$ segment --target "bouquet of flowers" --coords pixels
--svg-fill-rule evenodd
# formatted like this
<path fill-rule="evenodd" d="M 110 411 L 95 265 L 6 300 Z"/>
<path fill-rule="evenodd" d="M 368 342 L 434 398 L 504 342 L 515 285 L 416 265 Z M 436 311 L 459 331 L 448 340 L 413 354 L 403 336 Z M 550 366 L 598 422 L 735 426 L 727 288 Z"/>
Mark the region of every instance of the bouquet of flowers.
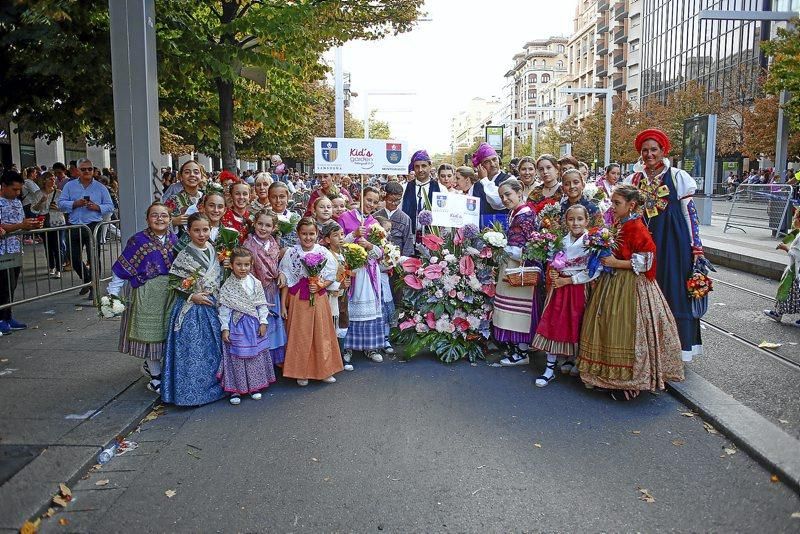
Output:
<path fill-rule="evenodd" d="M 432 225 L 433 218 L 432 217 L 432 212 L 429 210 L 421 210 L 417 216 L 417 223 L 419 227 L 427 227 Z"/>
<path fill-rule="evenodd" d="M 593 203 L 597 205 L 606 199 L 606 195 L 605 191 L 594 183 L 587 183 L 584 188 L 583 195 L 586 199 Z"/>
<path fill-rule="evenodd" d="M 328 261 L 324 253 L 310 252 L 300 259 L 308 274 L 309 283 L 313 283 L 318 284 L 319 280 L 319 276 Z M 315 294 L 310 294 L 309 299 L 311 306 L 315 306 Z"/>
<path fill-rule="evenodd" d="M 101 297 L 98 309 L 98 316 L 105 318 L 110 318 L 122 315 L 126 308 L 122 299 L 115 295 L 108 294 Z"/>
<path fill-rule="evenodd" d="M 707 312 L 708 306 L 708 295 L 713 289 L 713 284 L 712 280 L 708 275 L 709 271 L 717 271 L 704 257 L 696 259 L 691 273 L 686 283 L 687 289 L 690 299 L 693 317 L 699 319 Z"/>
<path fill-rule="evenodd" d="M 398 265 L 402 256 L 399 247 L 387 240 L 384 243 L 382 248 L 383 252 L 383 256 L 380 263 L 389 270 L 395 269 Z"/>
<path fill-rule="evenodd" d="M 587 265 L 590 276 L 594 276 L 597 268 L 601 266 L 600 260 L 604 257 L 610 256 L 617 247 L 617 230 L 606 227 L 591 227 L 584 239 L 585 247 L 589 254 L 588 264 Z M 606 272 L 612 272 L 611 268 L 603 266 L 602 269 Z"/>
<path fill-rule="evenodd" d="M 341 246 L 341 251 L 345 260 L 346 268 L 351 271 L 355 270 L 364 266 L 367 262 L 367 251 L 361 246 L 354 243 L 343 243 Z"/>
<path fill-rule="evenodd" d="M 169 285 L 170 288 L 186 293 L 194 293 L 199 287 L 199 282 L 201 277 L 199 268 L 185 278 L 176 283 L 172 282 Z"/>
<path fill-rule="evenodd" d="M 283 237 L 289 235 L 295 231 L 298 223 L 301 218 L 299 214 L 292 212 L 288 215 L 277 215 L 278 223 L 278 230 Z"/>
<path fill-rule="evenodd" d="M 561 208 L 559 203 L 552 202 L 554 203 L 549 203 L 542 207 L 537 216 L 540 228 L 549 230 L 558 229 L 561 225 Z"/>
<path fill-rule="evenodd" d="M 367 230 L 367 235 L 366 237 L 367 241 L 376 246 L 382 247 L 386 240 L 387 235 L 386 231 L 381 224 L 377 223 L 372 223 Z"/>
<path fill-rule="evenodd" d="M 690 298 L 696 299 L 700 299 L 706 296 L 709 292 L 713 290 L 713 283 L 711 278 L 701 272 L 695 271 L 689 278 L 686 283 L 687 288 Z"/>
<path fill-rule="evenodd" d="M 542 229 L 541 231 L 533 232 L 531 236 L 526 244 L 522 254 L 523 259 L 543 263 L 551 261 L 556 254 L 563 248 L 563 234 L 555 228 L 550 230 Z"/>

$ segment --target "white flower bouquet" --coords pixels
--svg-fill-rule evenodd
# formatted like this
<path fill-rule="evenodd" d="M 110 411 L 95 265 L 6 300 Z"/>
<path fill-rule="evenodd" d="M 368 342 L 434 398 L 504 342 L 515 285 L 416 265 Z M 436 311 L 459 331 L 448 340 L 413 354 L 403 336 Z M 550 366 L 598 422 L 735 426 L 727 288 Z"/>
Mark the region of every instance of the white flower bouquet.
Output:
<path fill-rule="evenodd" d="M 120 316 L 125 311 L 126 307 L 123 301 L 118 296 L 109 294 L 101 297 L 98 310 L 99 310 L 99 316 L 103 318 L 111 318 Z"/>

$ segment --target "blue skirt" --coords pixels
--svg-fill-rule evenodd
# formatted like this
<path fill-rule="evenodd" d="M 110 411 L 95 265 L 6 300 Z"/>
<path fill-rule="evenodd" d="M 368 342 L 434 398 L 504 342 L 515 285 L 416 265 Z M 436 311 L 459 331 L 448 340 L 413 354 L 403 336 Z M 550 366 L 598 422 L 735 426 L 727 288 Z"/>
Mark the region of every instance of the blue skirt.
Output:
<path fill-rule="evenodd" d="M 376 350 L 382 350 L 385 346 L 385 331 L 383 317 L 368 321 L 350 321 L 344 343 L 344 349 L 367 351 Z"/>
<path fill-rule="evenodd" d="M 280 314 L 280 309 L 281 305 L 279 295 L 277 295 L 276 302 L 270 308 L 270 314 L 268 320 L 268 324 L 266 337 L 268 346 L 270 350 L 270 354 L 275 365 L 281 365 L 285 359 L 285 347 L 287 343 L 287 335 L 284 320 Z"/>
<path fill-rule="evenodd" d="M 170 318 L 162 373 L 161 396 L 163 401 L 181 406 L 198 406 L 221 399 L 225 394 L 216 377 L 220 364 L 222 353 L 222 345 L 220 335 L 221 328 L 215 306 L 193 305 L 185 315 L 180 329 L 175 331 L 174 327 L 185 300 L 182 296 L 177 296 Z"/>

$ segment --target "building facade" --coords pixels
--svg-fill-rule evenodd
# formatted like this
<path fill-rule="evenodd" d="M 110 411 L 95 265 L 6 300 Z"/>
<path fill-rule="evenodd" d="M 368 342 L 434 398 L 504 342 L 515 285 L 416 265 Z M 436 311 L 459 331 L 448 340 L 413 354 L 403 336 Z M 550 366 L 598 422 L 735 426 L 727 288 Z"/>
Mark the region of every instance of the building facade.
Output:
<path fill-rule="evenodd" d="M 478 139 L 484 139 L 484 127 L 488 124 L 502 124 L 501 114 L 503 106 L 501 99 L 494 97 L 486 98 L 476 97 L 471 100 L 463 111 L 452 117 L 450 127 L 451 151 L 470 146 Z"/>

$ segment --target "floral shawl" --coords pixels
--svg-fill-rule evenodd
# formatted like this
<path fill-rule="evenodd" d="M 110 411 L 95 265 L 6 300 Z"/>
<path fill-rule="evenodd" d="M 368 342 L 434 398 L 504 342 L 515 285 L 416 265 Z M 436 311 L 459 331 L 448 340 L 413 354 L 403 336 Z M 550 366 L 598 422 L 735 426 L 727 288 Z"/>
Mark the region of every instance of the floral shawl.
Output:
<path fill-rule="evenodd" d="M 233 323 L 236 325 L 243 315 L 247 315 L 255 318 L 259 318 L 258 307 L 267 306 L 265 294 L 261 285 L 253 276 L 254 288 L 254 295 L 248 293 L 240 279 L 235 276 L 229 276 L 220 289 L 219 298 L 219 304 L 233 310 Z M 249 273 L 248 277 L 253 277 Z"/>
<path fill-rule="evenodd" d="M 214 248 L 211 244 L 207 244 L 205 249 L 199 249 L 194 243 L 190 243 L 176 257 L 169 271 L 170 276 L 182 280 L 198 272 L 200 276 L 198 283 L 198 290 L 207 291 L 213 294 L 218 292 L 222 275 L 222 271 L 216 256 Z M 182 307 L 174 328 L 176 330 L 180 329 L 184 317 L 194 303 L 188 297 Z"/>
<path fill-rule="evenodd" d="M 260 281 L 266 294 L 268 301 L 274 303 L 277 295 L 277 282 L 280 272 L 278 266 L 278 260 L 280 248 L 278 243 L 275 238 L 270 236 L 265 242 L 252 233 L 242 245 L 253 253 L 252 273 L 256 279 Z"/>
<path fill-rule="evenodd" d="M 149 280 L 158 276 L 167 275 L 175 257 L 173 250 L 177 237 L 171 232 L 167 234 L 164 242 L 148 228 L 143 231 L 137 233 L 130 238 L 121 254 L 112 267 L 112 272 L 121 279 L 129 281 L 132 288 L 137 288 L 143 285 Z"/>

